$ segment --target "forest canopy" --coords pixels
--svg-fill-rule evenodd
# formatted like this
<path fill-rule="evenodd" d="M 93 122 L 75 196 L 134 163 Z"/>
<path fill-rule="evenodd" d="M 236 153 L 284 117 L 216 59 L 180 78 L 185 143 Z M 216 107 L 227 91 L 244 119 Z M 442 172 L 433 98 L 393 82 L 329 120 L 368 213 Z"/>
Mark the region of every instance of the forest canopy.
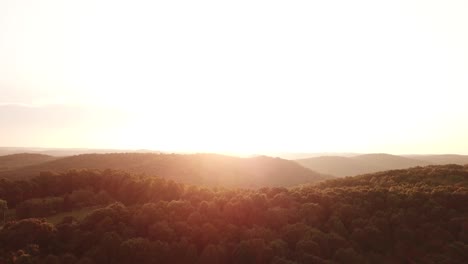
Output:
<path fill-rule="evenodd" d="M 9 263 L 394 263 L 465 263 L 468 258 L 468 166 L 449 165 L 399 170 L 334 180 L 315 185 L 306 185 L 292 188 L 270 187 L 255 189 L 235 189 L 187 185 L 156 177 L 141 176 L 118 171 L 75 170 L 59 174 L 46 173 L 28 180 L 14 181 L 0 180 L 0 197 L 19 212 L 16 218 L 8 221 L 0 231 L 0 243 L 2 262 Z M 98 207 L 82 219 L 67 217 L 54 225 L 41 217 L 63 211 L 71 211 L 88 206 Z"/>

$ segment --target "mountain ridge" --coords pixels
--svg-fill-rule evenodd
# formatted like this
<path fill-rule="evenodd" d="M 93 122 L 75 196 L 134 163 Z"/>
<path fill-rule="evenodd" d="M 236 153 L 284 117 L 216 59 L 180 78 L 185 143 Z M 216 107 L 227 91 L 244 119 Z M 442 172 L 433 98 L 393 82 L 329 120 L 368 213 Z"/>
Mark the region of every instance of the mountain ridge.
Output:
<path fill-rule="evenodd" d="M 51 161 L 7 171 L 0 172 L 0 177 L 15 179 L 29 178 L 35 176 L 44 171 L 64 172 L 73 169 L 97 169 L 101 170 L 110 169 L 122 170 L 127 172 L 158 176 L 184 183 L 214 186 L 245 187 L 278 186 L 291 186 L 316 182 L 331 178 L 330 176 L 324 175 L 303 167 L 293 161 L 263 156 L 247 158 L 234 157 L 216 154 L 164 154 L 142 153 L 113 153 L 109 154 L 85 154 L 61 158 Z"/>

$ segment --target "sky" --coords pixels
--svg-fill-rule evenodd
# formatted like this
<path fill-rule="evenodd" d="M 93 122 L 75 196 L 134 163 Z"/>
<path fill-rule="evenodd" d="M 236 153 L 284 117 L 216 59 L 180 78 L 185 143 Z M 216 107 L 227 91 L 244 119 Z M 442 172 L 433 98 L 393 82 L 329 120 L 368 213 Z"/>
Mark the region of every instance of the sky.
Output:
<path fill-rule="evenodd" d="M 152 149 L 156 150 L 237 153 L 300 152 L 340 152 L 412 154 L 468 153 L 468 0 L 316 1 L 239 0 L 233 1 L 152 1 L 84 0 L 76 1 L 54 0 L 1 0 L 0 8 L 0 146 L 21 147 L 59 147 Z"/>

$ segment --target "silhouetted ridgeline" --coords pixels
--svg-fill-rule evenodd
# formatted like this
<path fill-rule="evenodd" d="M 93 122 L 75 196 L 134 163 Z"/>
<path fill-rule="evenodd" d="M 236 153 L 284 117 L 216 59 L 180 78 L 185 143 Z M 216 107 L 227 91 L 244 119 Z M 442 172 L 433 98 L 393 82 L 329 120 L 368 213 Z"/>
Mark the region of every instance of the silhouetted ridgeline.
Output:
<path fill-rule="evenodd" d="M 0 198 L 7 200 L 11 208 L 16 207 L 18 217 L 42 217 L 87 206 L 102 206 L 80 221 L 69 217 L 56 225 L 34 218 L 28 218 L 9 222 L 0 231 L 0 263 L 226 263 L 230 264 L 269 263 L 360 263 L 468 263 L 468 168 L 461 166 L 431 166 L 426 168 L 392 171 L 328 181 L 321 184 L 291 188 L 267 187 L 259 189 L 233 189 L 196 187 L 154 177 L 137 176 L 117 171 L 72 171 L 59 175 L 47 174 L 24 181 L 0 180 Z"/>
<path fill-rule="evenodd" d="M 191 155 L 169 154 L 135 153 L 117 153 L 115 154 L 86 154 L 62 158 L 51 161 L 8 171 L 0 172 L 0 177 L 15 179 L 28 178 L 36 176 L 43 171 L 63 172 L 72 169 L 116 169 L 138 174 L 145 174 L 173 180 L 184 183 L 214 186 L 241 187 L 286 186 L 293 186 L 308 183 L 312 183 L 331 178 L 331 177 L 314 172 L 299 165 L 292 161 L 262 156 L 251 158 L 242 158 L 211 154 L 195 154 Z"/>

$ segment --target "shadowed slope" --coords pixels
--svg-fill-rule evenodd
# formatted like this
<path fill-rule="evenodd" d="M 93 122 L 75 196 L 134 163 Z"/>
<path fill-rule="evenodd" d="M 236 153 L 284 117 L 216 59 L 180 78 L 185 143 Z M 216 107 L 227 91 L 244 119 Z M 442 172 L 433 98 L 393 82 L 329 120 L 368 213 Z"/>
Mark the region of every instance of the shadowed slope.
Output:
<path fill-rule="evenodd" d="M 367 173 L 396 169 L 401 169 L 419 166 L 424 166 L 433 164 L 429 162 L 406 157 L 386 154 L 366 154 L 352 157 L 346 157 L 330 156 L 296 160 L 301 165 L 317 172 L 340 177 L 357 175 Z"/>

